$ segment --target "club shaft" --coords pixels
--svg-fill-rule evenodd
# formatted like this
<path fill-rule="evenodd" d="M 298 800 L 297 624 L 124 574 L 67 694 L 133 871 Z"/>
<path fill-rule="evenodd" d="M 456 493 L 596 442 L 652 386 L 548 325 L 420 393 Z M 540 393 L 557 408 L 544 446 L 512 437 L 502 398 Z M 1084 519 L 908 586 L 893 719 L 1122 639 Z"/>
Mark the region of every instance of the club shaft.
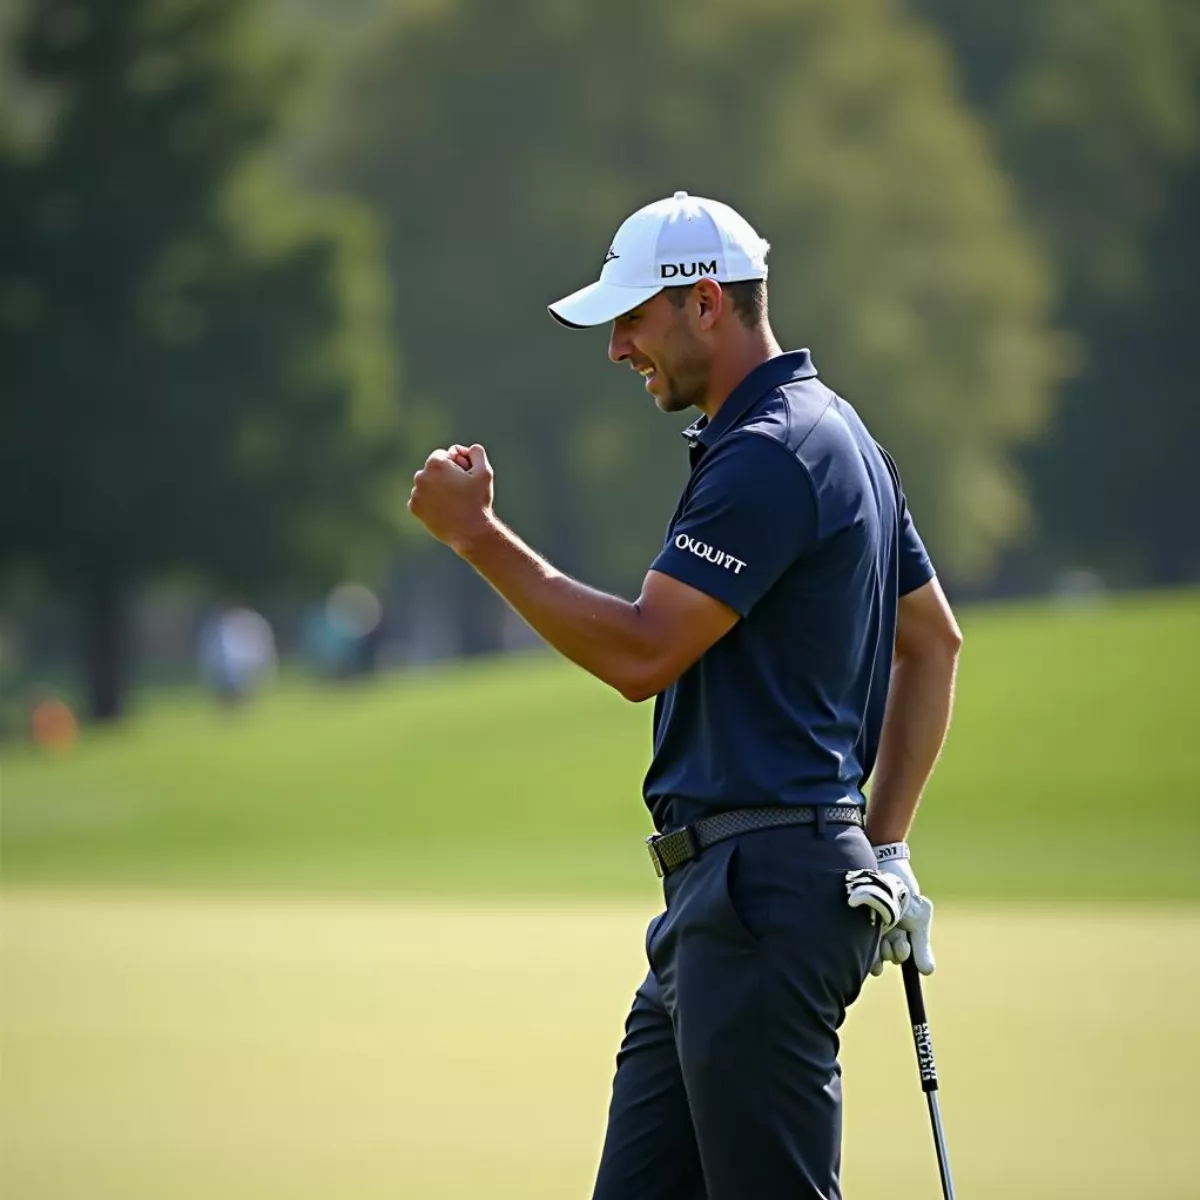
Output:
<path fill-rule="evenodd" d="M 944 1200 L 954 1200 L 954 1191 L 938 1103 L 937 1089 L 927 1092 L 927 1098 L 936 1151 L 939 1173 Z"/>

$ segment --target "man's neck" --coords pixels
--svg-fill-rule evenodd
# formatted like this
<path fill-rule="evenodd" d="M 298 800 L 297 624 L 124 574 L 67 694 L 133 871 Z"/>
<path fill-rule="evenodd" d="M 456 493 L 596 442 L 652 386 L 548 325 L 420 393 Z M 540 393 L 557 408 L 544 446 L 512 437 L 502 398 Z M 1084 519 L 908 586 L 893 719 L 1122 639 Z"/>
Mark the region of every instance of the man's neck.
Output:
<path fill-rule="evenodd" d="M 739 342 L 735 352 L 722 356 L 720 362 L 714 363 L 705 398 L 698 406 L 711 422 L 734 389 L 755 369 L 770 359 L 784 353 L 769 327 L 764 327 L 748 332 Z"/>

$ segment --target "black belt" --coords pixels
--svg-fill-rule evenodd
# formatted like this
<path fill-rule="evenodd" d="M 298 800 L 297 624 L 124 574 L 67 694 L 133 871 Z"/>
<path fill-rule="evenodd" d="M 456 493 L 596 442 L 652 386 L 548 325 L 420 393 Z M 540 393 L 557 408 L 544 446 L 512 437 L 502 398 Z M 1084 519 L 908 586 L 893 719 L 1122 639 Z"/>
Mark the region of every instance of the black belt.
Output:
<path fill-rule="evenodd" d="M 645 840 L 657 875 L 662 878 L 698 856 L 707 847 L 741 833 L 775 827 L 813 824 L 818 822 L 818 808 L 813 805 L 728 810 L 669 833 L 656 833 Z M 834 824 L 865 825 L 861 806 L 848 804 L 819 806 L 823 821 Z"/>

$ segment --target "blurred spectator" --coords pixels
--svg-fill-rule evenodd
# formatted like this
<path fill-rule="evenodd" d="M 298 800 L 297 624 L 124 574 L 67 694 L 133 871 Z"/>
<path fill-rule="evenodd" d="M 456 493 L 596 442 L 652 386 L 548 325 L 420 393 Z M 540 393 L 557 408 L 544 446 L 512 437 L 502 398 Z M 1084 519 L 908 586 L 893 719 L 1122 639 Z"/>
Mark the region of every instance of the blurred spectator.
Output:
<path fill-rule="evenodd" d="M 205 685 L 211 688 L 223 704 L 235 705 L 249 698 L 271 674 L 275 663 L 275 640 L 270 624 L 260 613 L 246 607 L 222 608 L 202 625 L 198 641 L 198 657 L 200 676 Z"/>
<path fill-rule="evenodd" d="M 346 581 L 333 588 L 321 608 L 312 612 L 306 622 L 305 635 L 306 650 L 318 673 L 330 678 L 349 678 L 370 674 L 375 670 L 383 626 L 383 608 L 379 597 L 366 585 Z"/>
<path fill-rule="evenodd" d="M 73 711 L 61 698 L 49 691 L 39 689 L 30 697 L 28 711 L 28 732 L 30 740 L 41 750 L 51 753 L 61 753 L 70 749 L 77 739 L 79 731 L 78 721 Z"/>

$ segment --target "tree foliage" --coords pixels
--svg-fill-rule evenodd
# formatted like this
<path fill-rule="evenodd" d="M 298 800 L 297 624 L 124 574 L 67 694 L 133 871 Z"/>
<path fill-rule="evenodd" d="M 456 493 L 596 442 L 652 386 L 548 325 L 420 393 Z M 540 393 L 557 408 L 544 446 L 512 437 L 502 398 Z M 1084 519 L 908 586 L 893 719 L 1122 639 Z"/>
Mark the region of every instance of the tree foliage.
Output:
<path fill-rule="evenodd" d="M 86 621 L 95 713 L 112 717 L 119 707 L 120 618 L 123 599 L 136 582 L 180 568 L 248 590 L 291 579 L 327 579 L 389 536 L 403 504 L 395 473 L 399 445 L 393 364 L 387 344 L 387 297 L 372 224 L 351 204 L 301 204 L 260 167 L 261 152 L 280 127 L 296 75 L 296 58 L 263 50 L 244 0 L 46 0 L 30 7 L 16 46 L 26 85 L 51 96 L 56 114 L 43 144 L 25 150 L 11 144 L 0 159 L 0 352 L 5 426 L 0 448 L 0 565 L 28 565 L 78 600 Z"/>
<path fill-rule="evenodd" d="M 1200 306 L 1200 9 L 1174 0 L 1096 0 L 1088 5 L 1017 0 L 1001 5 L 963 4 L 950 0 L 911 0 L 912 8 L 938 26 L 953 48 L 965 93 L 986 122 L 1058 282 L 1060 322 L 1074 335 L 1080 353 L 1050 434 L 1028 455 L 1040 531 L 1030 556 L 1034 561 L 1091 563 L 1123 582 L 1169 582 L 1200 577 L 1200 541 L 1194 532 L 1194 514 L 1200 510 L 1200 477 L 1194 469 L 1194 447 L 1200 439 L 1200 408 L 1195 404 L 1196 341 L 1190 317 Z"/>
<path fill-rule="evenodd" d="M 948 575 L 979 578 L 1021 529 L 1026 511 L 1013 451 L 1042 427 L 1057 368 L 1057 343 L 1048 331 L 1049 287 L 979 126 L 960 110 L 939 40 L 881 0 L 767 0 L 589 4 L 581 0 L 447 0 L 405 13 L 354 70 L 325 136 L 320 178 L 350 187 L 376 205 L 388 227 L 388 256 L 398 285 L 396 325 L 413 386 L 442 417 L 445 436 L 488 441 L 498 468 L 498 508 L 564 566 L 630 585 L 653 555 L 685 470 L 683 448 L 634 381 L 604 364 L 603 334 L 569 335 L 545 318 L 545 303 L 595 277 L 616 224 L 632 209 L 680 188 L 731 202 L 772 242 L 771 315 L 784 343 L 809 345 L 826 380 L 856 405 L 900 461 L 919 521 Z"/>

